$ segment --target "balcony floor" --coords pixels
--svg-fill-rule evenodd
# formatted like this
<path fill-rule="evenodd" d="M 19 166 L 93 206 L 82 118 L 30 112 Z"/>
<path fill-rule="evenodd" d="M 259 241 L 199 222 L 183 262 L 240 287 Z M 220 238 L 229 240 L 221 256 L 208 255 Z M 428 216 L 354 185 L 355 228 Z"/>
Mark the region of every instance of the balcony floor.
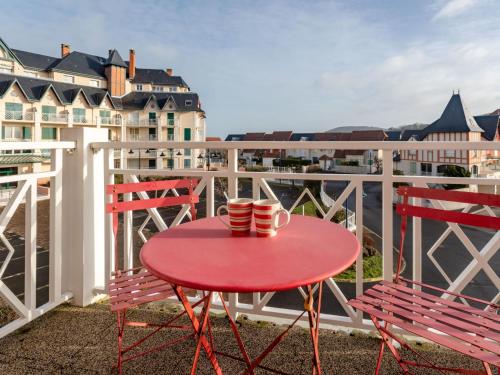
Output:
<path fill-rule="evenodd" d="M 115 358 L 115 319 L 105 304 L 98 304 L 85 308 L 79 308 L 68 305 L 63 305 L 41 317 L 0 341 L 0 373 L 7 374 L 109 374 Z M 370 374 L 374 367 L 379 343 L 377 339 L 360 334 L 349 335 L 328 330 L 323 330 L 320 335 L 320 345 L 323 374 Z M 192 355 L 195 349 L 194 342 L 190 340 L 182 344 L 125 364 L 125 373 L 134 374 L 189 374 Z M 273 366 L 293 374 L 310 374 L 310 349 L 308 331 L 301 328 L 294 328 L 285 339 L 265 361 L 264 365 Z M 243 320 L 240 332 L 252 356 L 256 355 L 273 339 L 282 328 L 269 324 Z M 429 357 L 439 363 L 453 366 L 466 365 L 478 368 L 478 364 L 452 352 L 427 344 L 419 347 Z M 237 355 L 238 350 L 226 320 L 220 317 L 213 317 L 216 349 Z M 147 309 L 131 310 L 130 317 L 163 320 L 177 308 L 166 304 Z M 221 366 L 225 374 L 239 374 L 243 368 L 240 363 L 220 357 Z M 394 360 L 386 355 L 382 374 L 399 374 L 398 367 Z M 198 374 L 212 374 L 208 360 L 202 354 Z M 173 337 L 181 332 L 167 330 L 153 338 L 151 344 L 160 343 L 162 338 Z M 129 338 L 142 329 L 129 329 Z M 426 370 L 411 372 L 415 374 L 433 373 Z M 265 374 L 262 370 L 257 374 Z"/>

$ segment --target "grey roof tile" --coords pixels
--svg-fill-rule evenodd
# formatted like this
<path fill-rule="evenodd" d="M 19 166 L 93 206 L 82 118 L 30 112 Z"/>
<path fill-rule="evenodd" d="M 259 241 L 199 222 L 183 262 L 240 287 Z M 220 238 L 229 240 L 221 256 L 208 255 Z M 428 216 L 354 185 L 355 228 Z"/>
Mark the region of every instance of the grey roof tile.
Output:
<path fill-rule="evenodd" d="M 20 50 L 12 49 L 12 50 L 25 67 L 33 68 L 37 70 L 48 70 L 52 69 L 55 65 L 61 61 L 61 59 L 49 56 Z"/>
<path fill-rule="evenodd" d="M 489 141 L 493 141 L 496 135 L 499 131 L 500 120 L 500 116 L 496 115 L 483 115 L 481 116 L 475 116 L 474 118 L 479 126 L 483 129 L 484 133 L 482 135 L 485 139 Z"/>
<path fill-rule="evenodd" d="M 62 59 L 56 64 L 52 68 L 52 70 L 81 74 L 89 76 L 101 77 L 105 78 L 105 72 L 104 65 L 107 60 L 101 57 L 75 51 L 71 53 Z"/>
<path fill-rule="evenodd" d="M 425 135 L 432 133 L 445 132 L 483 132 L 483 128 L 479 127 L 474 118 L 469 112 L 467 108 L 464 104 L 459 93 L 454 93 L 449 101 L 440 118 L 424 129 Z"/>
<path fill-rule="evenodd" d="M 104 66 L 112 65 L 114 66 L 118 66 L 122 67 L 127 68 L 128 66 L 123 60 L 119 53 L 116 49 L 112 49 L 114 50 L 110 50 L 108 59 L 105 61 Z"/>
<path fill-rule="evenodd" d="M 185 81 L 179 76 L 169 76 L 164 70 L 158 69 L 152 69 L 136 68 L 135 76 L 132 82 L 135 83 L 149 83 L 163 85 L 172 85 L 184 87 L 189 87 Z"/>

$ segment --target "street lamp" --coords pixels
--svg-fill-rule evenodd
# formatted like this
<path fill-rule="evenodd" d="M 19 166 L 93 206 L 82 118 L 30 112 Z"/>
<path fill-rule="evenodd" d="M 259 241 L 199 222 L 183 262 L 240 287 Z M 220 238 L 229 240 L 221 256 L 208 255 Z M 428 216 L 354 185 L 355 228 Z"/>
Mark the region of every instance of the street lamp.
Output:
<path fill-rule="evenodd" d="M 201 152 L 197 158 L 202 164 L 205 157 L 207 160 L 207 170 L 210 171 L 210 151 L 211 150 L 207 149 L 207 152 L 205 156 L 204 157 L 202 153 Z"/>
<path fill-rule="evenodd" d="M 139 169 L 141 169 L 141 151 L 142 150 L 138 149 L 139 153 Z M 131 155 L 135 153 L 134 152 L 131 148 L 128 153 Z M 149 149 L 145 152 L 148 153 L 149 153 Z"/>

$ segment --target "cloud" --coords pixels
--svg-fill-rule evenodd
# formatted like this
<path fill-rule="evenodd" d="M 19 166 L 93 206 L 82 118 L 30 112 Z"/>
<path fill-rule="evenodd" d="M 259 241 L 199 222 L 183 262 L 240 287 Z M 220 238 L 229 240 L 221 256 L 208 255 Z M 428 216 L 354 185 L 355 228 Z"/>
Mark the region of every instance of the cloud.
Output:
<path fill-rule="evenodd" d="M 433 18 L 435 20 L 454 17 L 461 14 L 475 6 L 478 2 L 478 0 L 449 0 L 445 5 L 440 8 Z"/>

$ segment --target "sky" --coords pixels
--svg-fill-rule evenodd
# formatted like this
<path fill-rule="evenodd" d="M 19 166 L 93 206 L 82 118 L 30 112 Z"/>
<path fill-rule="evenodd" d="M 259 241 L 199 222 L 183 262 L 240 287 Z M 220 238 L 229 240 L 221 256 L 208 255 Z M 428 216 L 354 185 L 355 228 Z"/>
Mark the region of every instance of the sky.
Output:
<path fill-rule="evenodd" d="M 128 49 L 135 48 L 138 67 L 163 68 L 172 67 L 200 96 L 207 118 L 207 135 L 219 136 L 255 131 L 292 130 L 298 132 L 327 130 L 335 127 L 364 125 L 386 127 L 415 123 L 430 123 L 439 117 L 453 91 L 458 89 L 472 114 L 488 113 L 500 107 L 500 8 L 495 0 L 417 0 L 259 1 L 217 0 L 141 1 L 132 0 L 114 1 L 20 1 L 4 6 L 0 15 L 0 36 L 10 47 L 55 56 L 59 55 L 61 42 L 69 43 L 72 49 L 103 56 L 112 48 L 118 49 L 124 59 L 128 59 Z"/>

